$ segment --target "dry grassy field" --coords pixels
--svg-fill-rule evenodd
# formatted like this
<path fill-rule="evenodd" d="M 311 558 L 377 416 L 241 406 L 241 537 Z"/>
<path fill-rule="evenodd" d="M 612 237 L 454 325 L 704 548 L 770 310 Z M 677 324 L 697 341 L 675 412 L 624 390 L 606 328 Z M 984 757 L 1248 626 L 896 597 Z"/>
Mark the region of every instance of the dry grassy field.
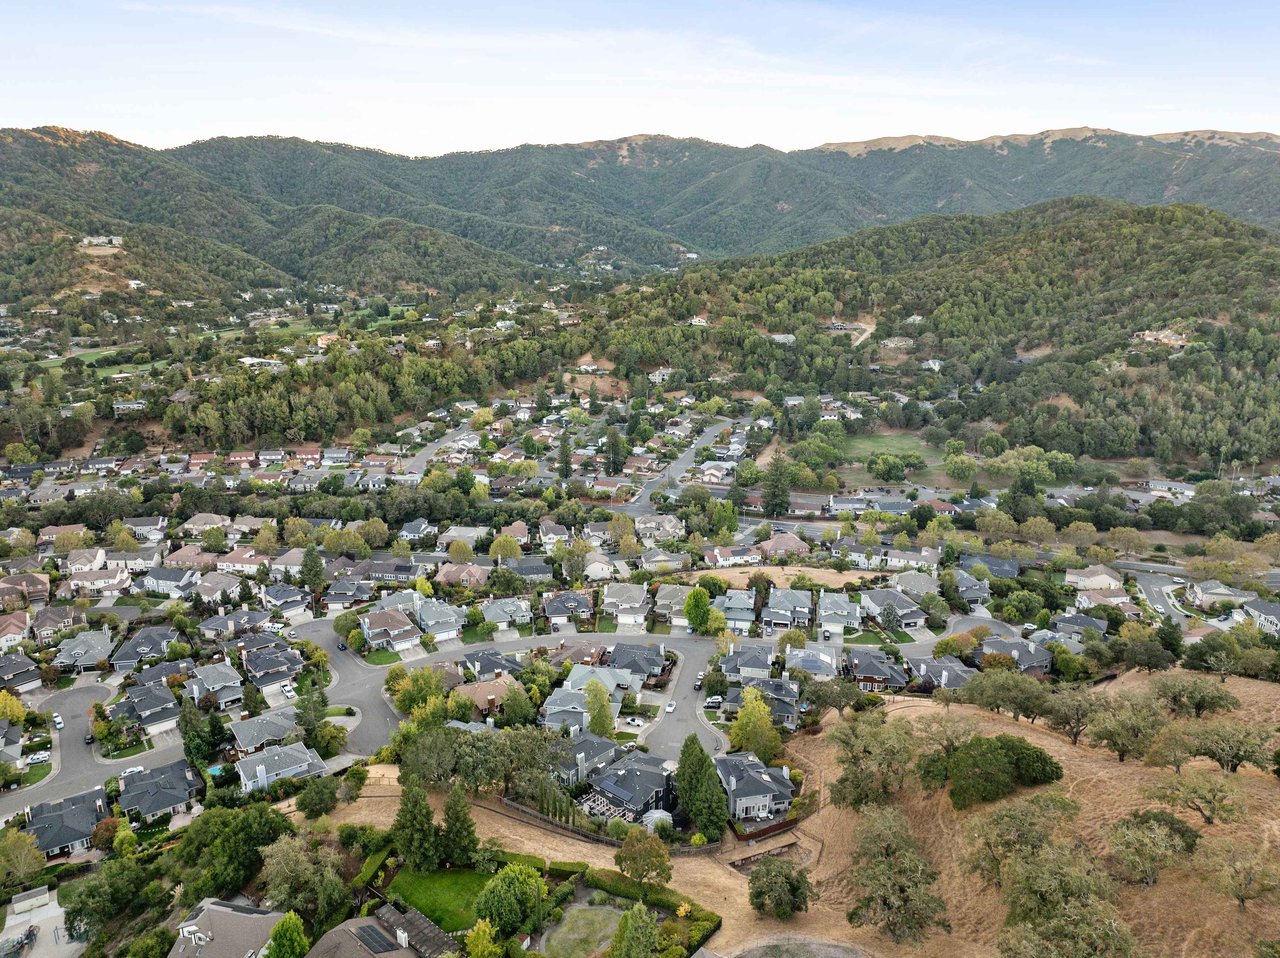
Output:
<path fill-rule="evenodd" d="M 724 916 L 724 926 L 708 945 L 720 955 L 791 956 L 827 953 L 789 941 L 792 937 L 853 946 L 868 958 L 992 958 L 1006 909 L 997 890 L 981 888 L 963 867 L 969 822 L 994 806 L 956 812 L 944 795 L 928 796 L 910 785 L 899 802 L 940 878 L 935 888 L 947 901 L 951 934 L 937 933 L 919 945 L 897 946 L 870 929 L 851 929 L 844 917 L 857 892 L 849 881 L 858 814 L 826 804 L 797 829 L 799 844 L 788 854 L 810 869 L 821 899 L 807 912 L 786 923 L 758 917 L 746 906 L 747 876 L 724 863 L 732 847 L 715 856 L 674 858 L 672 885 Z M 1198 854 L 1162 872 L 1155 887 L 1122 885 L 1118 905 L 1149 958 L 1248 958 L 1257 940 L 1280 937 L 1280 906 L 1255 905 L 1242 915 L 1232 902 L 1206 885 L 1203 855 Z M 1070 743 L 1054 731 L 963 706 L 952 707 L 976 718 L 985 734 L 1014 731 L 1053 754 L 1064 768 L 1063 788 L 1083 807 L 1074 829 L 1101 861 L 1105 858 L 1107 826 L 1136 808 L 1152 807 L 1142 791 L 1167 773 L 1133 762 L 1119 763 L 1111 753 Z M 474 808 L 479 835 L 495 837 L 513 851 L 613 868 L 611 848 L 548 833 L 479 804 Z M 1247 845 L 1280 846 L 1280 782 L 1269 773 L 1246 769 L 1237 776 L 1249 808 L 1241 821 L 1204 828 L 1206 838 L 1229 836 Z M 335 822 L 357 821 L 387 827 L 395 816 L 399 792 L 395 766 L 374 766 L 363 797 L 354 805 L 340 807 L 332 817 Z M 1234 717 L 1274 728 L 1280 720 L 1280 686 L 1234 677 L 1227 685 L 1243 704 Z M 785 759 L 807 773 L 806 788 L 821 787 L 837 774 L 834 750 L 824 736 L 794 737 Z M 940 707 L 924 700 L 898 699 L 886 707 L 897 716 L 917 717 Z M 1115 688 L 1142 687 L 1150 677 L 1131 673 L 1112 683 Z"/>

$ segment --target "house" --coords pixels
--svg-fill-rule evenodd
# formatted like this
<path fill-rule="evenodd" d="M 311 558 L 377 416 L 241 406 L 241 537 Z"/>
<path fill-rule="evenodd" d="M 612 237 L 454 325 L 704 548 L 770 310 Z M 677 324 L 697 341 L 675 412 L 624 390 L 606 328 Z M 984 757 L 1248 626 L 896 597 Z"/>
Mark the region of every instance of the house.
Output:
<path fill-rule="evenodd" d="M 409 908 L 403 916 L 391 905 L 384 905 L 373 914 L 349 919 L 326 933 L 317 941 L 308 954 L 317 958 L 434 958 L 457 953 L 458 942 L 443 932 L 432 922 L 415 909 Z M 396 919 L 383 919 L 384 912 L 394 915 Z"/>
<path fill-rule="evenodd" d="M 290 549 L 270 561 L 270 577 L 277 582 L 291 576 L 296 580 L 300 578 L 307 551 L 304 547 Z"/>
<path fill-rule="evenodd" d="M 1280 603 L 1258 600 L 1252 600 L 1245 603 L 1243 607 L 1245 614 L 1262 630 L 1272 635 L 1280 635 Z"/>
<path fill-rule="evenodd" d="M 978 604 L 984 604 L 990 597 L 991 591 L 988 583 L 975 577 L 963 569 L 957 568 L 952 571 L 954 585 L 961 598 L 971 605 Z"/>
<path fill-rule="evenodd" d="M 610 739 L 600 737 L 588 732 L 583 732 L 567 741 L 568 756 L 559 762 L 555 774 L 561 784 L 567 788 L 571 788 L 601 772 L 616 760 L 618 753 L 618 744 Z"/>
<path fill-rule="evenodd" d="M 143 591 L 164 596 L 171 599 L 184 599 L 193 592 L 201 579 L 200 573 L 193 569 L 184 569 L 156 567 L 149 570 L 140 581 Z"/>
<path fill-rule="evenodd" d="M 61 563 L 63 572 L 76 573 L 96 571 L 105 568 L 105 552 L 101 547 L 72 549 Z"/>
<path fill-rule="evenodd" d="M 994 654 L 1009 655 L 1015 662 L 1019 671 L 1048 675 L 1052 670 L 1054 653 L 1041 645 L 1028 639 L 1007 639 L 991 637 L 984 640 L 981 646 L 979 658 Z"/>
<path fill-rule="evenodd" d="M 375 593 L 371 586 L 354 577 L 339 578 L 334 584 L 327 589 L 322 598 L 322 603 L 327 610 L 338 609 L 346 609 L 366 604 L 372 600 Z"/>
<path fill-rule="evenodd" d="M 424 518 L 418 518 L 407 523 L 400 529 L 399 538 L 411 543 L 421 542 L 428 537 L 436 535 L 438 527 Z"/>
<path fill-rule="evenodd" d="M 960 567 L 971 574 L 978 575 L 975 569 L 985 570 L 990 579 L 1016 579 L 1021 573 L 1021 563 L 1016 559 L 1008 559 L 987 555 L 967 555 L 960 558 Z"/>
<path fill-rule="evenodd" d="M 94 830 L 99 822 L 108 815 L 103 786 L 99 786 L 89 791 L 60 800 L 41 803 L 27 809 L 22 830 L 31 836 L 40 850 L 48 859 L 87 850 Z"/>
<path fill-rule="evenodd" d="M 967 666 L 954 656 L 945 655 L 935 659 L 931 656 L 906 656 L 904 660 L 908 671 L 925 689 L 952 689 L 962 687 L 978 671 Z"/>
<path fill-rule="evenodd" d="M 527 582 L 543 582 L 550 581 L 553 577 L 553 570 L 549 561 L 545 558 L 538 556 L 528 556 L 503 561 L 503 568 L 515 574 Z"/>
<path fill-rule="evenodd" d="M 433 642 L 456 638 L 460 635 L 466 624 L 466 611 L 435 598 L 423 598 L 419 596 L 416 601 L 416 620 L 423 632 Z"/>
<path fill-rule="evenodd" d="M 32 572 L 22 572 L 6 576 L 0 580 L 0 586 L 5 590 L 13 590 L 34 608 L 40 609 L 46 605 L 50 596 L 50 579 L 48 574 Z"/>
<path fill-rule="evenodd" d="M 218 528 L 224 532 L 229 531 L 233 520 L 228 516 L 210 513 L 197 513 L 177 528 L 178 534 L 184 538 L 201 538 L 205 533 Z"/>
<path fill-rule="evenodd" d="M 461 541 L 474 551 L 478 542 L 491 534 L 491 530 L 486 527 L 476 527 L 455 525 L 440 533 L 437 539 L 436 547 L 447 551 L 448 545 L 455 541 Z"/>
<path fill-rule="evenodd" d="M 893 590 L 873 589 L 862 592 L 862 604 L 865 613 L 875 618 L 884 627 L 889 607 L 895 610 L 900 628 L 905 630 L 922 627 L 925 622 L 926 615 L 915 602 L 901 593 Z"/>
<path fill-rule="evenodd" d="M 169 554 L 164 560 L 164 564 L 172 568 L 188 568 L 202 571 L 214 569 L 219 559 L 218 554 L 206 552 L 198 545 L 192 544 L 180 548 Z"/>
<path fill-rule="evenodd" d="M 703 559 L 706 564 L 714 568 L 726 568 L 750 565 L 758 565 L 761 561 L 761 555 L 754 547 L 742 546 L 717 546 L 704 550 Z"/>
<path fill-rule="evenodd" d="M 532 613 L 529 600 L 521 598 L 497 598 L 486 602 L 481 606 L 485 621 L 494 623 L 501 630 L 511 628 L 515 626 L 529 624 L 532 620 Z"/>
<path fill-rule="evenodd" d="M 243 580 L 239 577 L 224 573 L 213 571 L 201 575 L 194 589 L 195 593 L 202 601 L 213 604 L 219 604 L 229 600 L 238 594 Z"/>
<path fill-rule="evenodd" d="M 211 639 L 218 639 L 231 636 L 237 633 L 257 630 L 272 619 L 270 614 L 262 611 L 235 609 L 225 614 L 212 616 L 200 622 L 197 627 L 201 634 Z"/>
<path fill-rule="evenodd" d="M 539 538 L 545 553 L 549 555 L 558 544 L 569 545 L 572 538 L 571 531 L 548 517 L 543 517 L 539 525 Z"/>
<path fill-rule="evenodd" d="M 695 587 L 687 585 L 673 584 L 658 585 L 654 599 L 654 612 L 657 619 L 668 622 L 674 627 L 681 628 L 688 628 L 688 623 L 685 613 L 685 608 L 689 595 Z"/>
<path fill-rule="evenodd" d="M 14 695 L 20 695 L 40 688 L 41 680 L 39 669 L 36 663 L 20 651 L 0 655 L 0 687 Z"/>
<path fill-rule="evenodd" d="M 756 594 L 754 590 L 729 589 L 724 595 L 718 596 L 712 602 L 713 608 L 720 610 L 725 616 L 728 630 L 734 634 L 745 635 L 754 623 L 756 617 L 755 602 Z"/>
<path fill-rule="evenodd" d="M 856 647 L 846 652 L 845 656 L 844 673 L 864 691 L 873 692 L 881 692 L 886 690 L 897 691 L 905 688 L 909 680 L 909 676 L 897 662 L 879 647 Z"/>
<path fill-rule="evenodd" d="M 773 650 L 771 646 L 752 645 L 735 648 L 731 645 L 727 654 L 721 657 L 720 666 L 728 681 L 732 683 L 739 683 L 754 679 L 767 679 L 772 675 Z"/>
<path fill-rule="evenodd" d="M 678 571 L 687 567 L 690 559 L 686 553 L 678 552 L 672 552 L 659 548 L 650 548 L 643 552 L 638 561 L 642 569 L 649 572 L 662 573 Z"/>
<path fill-rule="evenodd" d="M 656 677 L 661 675 L 666 667 L 665 647 L 661 645 L 657 646 L 618 642 L 608 654 L 608 664 L 610 668 L 623 670 L 646 677 Z"/>
<path fill-rule="evenodd" d="M 116 597 L 132 590 L 133 581 L 129 573 L 123 569 L 105 569 L 101 570 L 73 574 L 67 577 L 59 587 L 59 596 Z"/>
<path fill-rule="evenodd" d="M 818 595 L 817 610 L 817 626 L 825 640 L 833 636 L 838 638 L 844 636 L 847 630 L 857 630 L 861 626 L 862 606 L 853 600 L 844 592 L 828 592 L 824 590 Z"/>
<path fill-rule="evenodd" d="M 315 750 L 307 748 L 302 742 L 285 745 L 273 745 L 236 762 L 235 766 L 240 778 L 242 791 L 246 794 L 267 788 L 274 782 L 282 778 L 302 779 L 320 776 L 328 772 L 328 767 Z"/>
<path fill-rule="evenodd" d="M 1067 570 L 1065 574 L 1065 584 L 1078 590 L 1100 590 L 1120 588 L 1124 585 L 1123 577 L 1107 566 L 1102 564 L 1094 564 L 1083 569 L 1073 570 Z"/>
<path fill-rule="evenodd" d="M 124 812 L 145 822 L 150 822 L 162 816 L 189 810 L 193 801 L 203 790 L 203 778 L 197 774 L 184 758 L 171 763 L 122 777 L 119 804 Z"/>
<path fill-rule="evenodd" d="M 222 662 L 196 668 L 192 676 L 184 685 L 184 694 L 198 704 L 209 696 L 217 709 L 224 710 L 232 706 L 240 704 L 243 699 L 242 679 L 240 673 L 228 663 Z"/>
<path fill-rule="evenodd" d="M 615 616 L 618 625 L 643 626 L 652 607 L 648 592 L 644 585 L 625 583 L 608 583 L 603 591 L 600 613 Z"/>
<path fill-rule="evenodd" d="M 143 685 L 163 683 L 167 685 L 171 684 L 169 680 L 175 677 L 184 681 L 193 671 L 196 663 L 190 658 L 184 658 L 173 661 L 164 661 L 151 665 L 142 667 L 134 675 L 135 685 Z"/>
<path fill-rule="evenodd" d="M 180 636 L 173 628 L 166 626 L 152 626 L 142 628 L 134 636 L 127 638 L 109 659 L 112 669 L 123 672 L 134 672 L 145 660 L 163 658 L 173 642 L 179 641 Z"/>
<path fill-rule="evenodd" d="M 1108 625 L 1106 620 L 1079 614 L 1061 614 L 1052 619 L 1052 626 L 1054 630 L 1076 638 L 1082 638 L 1086 629 L 1093 629 L 1102 635 L 1106 632 Z"/>
<path fill-rule="evenodd" d="M 477 589 L 482 587 L 487 583 L 491 569 L 473 563 L 465 562 L 463 563 L 446 563 L 440 567 L 435 577 L 437 584 L 449 586 L 456 586 L 469 589 Z"/>
<path fill-rule="evenodd" d="M 635 534 L 640 541 L 647 546 L 651 547 L 660 542 L 668 542 L 681 539 L 685 536 L 686 530 L 685 523 L 675 515 L 661 514 L 639 516 L 635 520 Z"/>
<path fill-rule="evenodd" d="M 895 574 L 890 580 L 891 585 L 899 591 L 918 602 L 926 595 L 935 595 L 939 593 L 940 583 L 936 577 L 918 571 L 907 571 Z"/>
<path fill-rule="evenodd" d="M 420 644 L 422 633 L 405 612 L 399 609 L 380 609 L 358 616 L 359 627 L 368 646 L 372 648 L 389 648 L 397 652 L 406 651 Z"/>
<path fill-rule="evenodd" d="M 456 691 L 473 702 L 473 718 L 483 721 L 496 718 L 501 712 L 502 706 L 507 696 L 521 684 L 511 673 L 505 673 L 488 680 L 466 683 L 457 687 Z"/>
<path fill-rule="evenodd" d="M 755 545 L 755 549 L 766 559 L 776 561 L 786 557 L 799 557 L 808 556 L 811 550 L 808 544 L 798 536 L 791 532 L 780 532 L 773 535 Z"/>
<path fill-rule="evenodd" d="M 734 715 L 740 709 L 745 689 L 755 689 L 769 707 L 774 723 L 792 731 L 798 727 L 800 714 L 798 683 L 786 680 L 769 678 L 761 679 L 746 678 L 740 687 L 731 687 L 725 697 L 724 708 L 726 715 Z"/>
<path fill-rule="evenodd" d="M 234 904 L 206 897 L 178 924 L 176 940 L 166 958 L 264 958 L 272 930 L 284 916 L 281 912 L 263 910 L 240 904 Z"/>
<path fill-rule="evenodd" d="M 251 547 L 240 547 L 218 558 L 215 566 L 218 571 L 246 576 L 252 576 L 256 575 L 260 567 L 270 567 L 271 557 L 259 554 Z"/>
<path fill-rule="evenodd" d="M 232 737 L 231 751 L 236 759 L 241 759 L 272 745 L 281 745 L 292 736 L 300 735 L 300 729 L 296 722 L 296 710 L 290 707 L 231 723 L 226 727 Z"/>
<path fill-rule="evenodd" d="M 819 681 L 827 681 L 835 678 L 843 672 L 843 653 L 818 646 L 810 646 L 803 648 L 787 648 L 784 655 L 785 665 L 785 672 L 789 678 L 792 670 L 801 670 Z"/>
<path fill-rule="evenodd" d="M 588 728 L 590 718 L 587 705 L 587 695 L 584 689 L 573 689 L 566 686 L 555 689 L 547 698 L 541 711 L 542 724 L 547 728 L 555 730 L 567 729 L 570 736 L 577 736 Z M 610 705 L 615 725 L 622 706 L 619 701 L 611 701 Z"/>
<path fill-rule="evenodd" d="M 311 594 L 304 590 L 287 584 L 275 584 L 261 589 L 261 597 L 264 608 L 279 614 L 291 625 L 304 621 L 308 621 L 312 618 L 311 607 Z"/>
<path fill-rule="evenodd" d="M 1204 610 L 1216 605 L 1227 603 L 1237 606 L 1241 606 L 1250 601 L 1256 601 L 1259 597 L 1257 593 L 1233 588 L 1215 579 L 1189 584 L 1186 589 L 1186 600 L 1198 608 Z"/>
<path fill-rule="evenodd" d="M 107 663 L 114 646 L 114 641 L 109 626 L 104 624 L 101 629 L 83 631 L 63 641 L 59 646 L 52 665 L 64 671 L 71 671 L 78 674 L 88 670 L 98 669 L 103 663 Z"/>
<path fill-rule="evenodd" d="M 717 756 L 714 761 L 716 771 L 728 799 L 729 816 L 738 821 L 764 820 L 776 815 L 785 815 L 792 802 L 794 791 L 787 768 L 771 768 L 764 765 L 753 752 Z"/>
<path fill-rule="evenodd" d="M 38 531 L 36 539 L 37 547 L 53 547 L 57 538 L 64 534 L 71 534 L 82 536 L 87 530 L 84 524 L 70 524 L 68 525 L 48 525 L 43 527 Z"/>
<path fill-rule="evenodd" d="M 24 610 L 0 615 L 0 652 L 6 652 L 16 647 L 29 636 L 31 622 L 29 613 Z"/>
<path fill-rule="evenodd" d="M 591 681 L 598 681 L 608 690 L 612 701 L 619 704 L 628 693 L 637 694 L 641 691 L 647 673 L 634 672 L 629 669 L 574 663 L 562 687 L 576 691 L 583 691 Z"/>
<path fill-rule="evenodd" d="M 591 615 L 593 610 L 592 598 L 590 594 L 582 592 L 560 592 L 543 595 L 543 613 L 552 625 L 565 625 L 574 620 Z"/>
<path fill-rule="evenodd" d="M 305 662 L 300 652 L 278 640 L 273 640 L 251 649 L 244 649 L 241 654 L 241 661 L 248 679 L 259 689 L 289 685 L 304 670 Z"/>
<path fill-rule="evenodd" d="M 0 719 L 0 762 L 8 765 L 15 769 L 21 768 L 22 758 L 23 739 L 25 734 L 22 722 L 13 723 L 10 719 Z"/>
<path fill-rule="evenodd" d="M 85 611 L 71 606 L 49 606 L 38 610 L 32 622 L 32 634 L 38 642 L 47 643 L 59 633 L 87 623 Z"/>
<path fill-rule="evenodd" d="M 589 779 L 591 789 L 583 804 L 590 813 L 607 818 L 621 818 L 638 823 L 648 811 L 669 809 L 673 802 L 673 776 L 659 757 L 632 750 Z"/>
<path fill-rule="evenodd" d="M 514 675 L 524 670 L 525 666 L 520 660 L 490 648 L 483 647 L 466 652 L 462 660 L 463 666 L 473 674 L 476 680 L 487 681 L 503 675 Z"/>
<path fill-rule="evenodd" d="M 530 533 L 527 524 L 520 519 L 508 525 L 503 527 L 499 531 L 499 535 L 511 536 L 521 547 L 527 546 L 530 541 Z"/>
<path fill-rule="evenodd" d="M 139 542 L 159 543 L 167 537 L 168 529 L 168 520 L 162 516 L 155 517 L 129 518 L 122 519 L 122 523 Z"/>
<path fill-rule="evenodd" d="M 807 629 L 811 622 L 813 600 L 810 591 L 775 587 L 770 592 L 762 612 L 762 623 L 768 628 L 783 630 L 794 628 Z"/>

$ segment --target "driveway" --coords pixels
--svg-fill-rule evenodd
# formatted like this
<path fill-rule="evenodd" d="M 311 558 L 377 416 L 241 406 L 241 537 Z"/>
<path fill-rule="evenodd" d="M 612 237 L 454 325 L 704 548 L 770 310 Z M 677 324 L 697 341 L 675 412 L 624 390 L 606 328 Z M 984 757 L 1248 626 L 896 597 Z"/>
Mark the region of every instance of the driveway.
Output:
<path fill-rule="evenodd" d="M 35 925 L 39 929 L 35 943 L 27 954 L 27 958 L 75 958 L 86 950 L 88 942 L 74 942 L 64 929 L 65 914 L 62 906 L 55 900 L 23 914 L 14 914 L 11 904 L 7 909 L 3 937 L 12 938 L 20 936 L 28 926 Z"/>
<path fill-rule="evenodd" d="M 657 717 L 641 730 L 641 741 L 648 746 L 651 752 L 665 759 L 678 759 L 683 743 L 689 734 L 695 734 L 708 753 L 713 756 L 727 750 L 727 737 L 707 722 L 703 714 L 703 692 L 694 689 L 698 671 L 706 670 L 708 657 L 715 651 L 714 640 L 704 639 L 690 651 L 688 643 L 681 643 L 687 648 L 680 652 L 674 674 Z M 665 711 L 666 702 L 675 702 L 676 708 L 671 712 Z"/>

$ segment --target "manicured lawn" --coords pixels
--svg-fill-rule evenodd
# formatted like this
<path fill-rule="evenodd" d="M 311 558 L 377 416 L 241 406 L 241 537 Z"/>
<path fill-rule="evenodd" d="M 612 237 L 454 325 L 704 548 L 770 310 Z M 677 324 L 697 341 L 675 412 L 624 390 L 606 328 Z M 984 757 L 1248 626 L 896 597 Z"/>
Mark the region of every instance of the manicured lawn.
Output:
<path fill-rule="evenodd" d="M 612 618 L 602 618 L 597 619 L 596 631 L 600 633 L 616 633 L 618 626 L 616 619 Z"/>
<path fill-rule="evenodd" d="M 477 921 L 472 905 L 491 876 L 464 869 L 451 869 L 422 874 L 403 868 L 391 883 L 390 892 L 401 897 L 409 905 L 416 908 L 447 933 L 468 929 Z"/>
<path fill-rule="evenodd" d="M 21 785 L 33 785 L 41 781 L 51 773 L 52 769 L 52 764 L 47 762 L 39 765 L 27 768 L 22 774 L 21 779 Z"/>
<path fill-rule="evenodd" d="M 71 674 L 60 676 L 55 683 L 55 688 L 58 690 L 63 690 L 72 687 L 76 680 L 76 676 Z"/>
<path fill-rule="evenodd" d="M 586 958 L 599 953 L 610 941 L 617 929 L 622 913 L 616 909 L 590 906 L 573 906 L 566 912 L 561 922 L 548 933 L 543 942 L 542 949 L 545 954 L 559 958 Z"/>
<path fill-rule="evenodd" d="M 492 634 L 484 634 L 480 632 L 480 625 L 468 626 L 464 628 L 461 634 L 461 639 L 464 644 L 473 644 L 483 642 L 491 641 L 493 637 Z"/>
<path fill-rule="evenodd" d="M 519 635 L 525 637 L 533 635 L 533 623 L 531 622 L 517 625 L 517 631 Z"/>
<path fill-rule="evenodd" d="M 385 665 L 390 665 L 401 661 L 401 656 L 393 650 L 389 649 L 375 649 L 368 653 L 365 658 L 367 663 L 378 666 Z"/>
<path fill-rule="evenodd" d="M 652 634 L 669 635 L 672 631 L 672 627 L 670 623 L 656 623 L 651 631 Z"/>
<path fill-rule="evenodd" d="M 326 709 L 326 717 L 338 717 L 347 715 L 347 706 L 331 706 Z"/>
<path fill-rule="evenodd" d="M 613 738 L 618 742 L 623 743 L 637 740 L 637 733 L 625 731 L 618 731 L 613 734 Z"/>
<path fill-rule="evenodd" d="M 136 745 L 105 756 L 110 759 L 119 759 L 141 754 L 152 749 L 152 745 L 150 741 L 145 739 Z"/>
<path fill-rule="evenodd" d="M 878 645 L 882 643 L 882 637 L 877 633 L 870 631 L 863 631 L 845 641 L 851 644 Z"/>
<path fill-rule="evenodd" d="M 719 712 L 708 709 L 704 709 L 704 716 L 707 721 L 714 724 L 719 720 Z"/>

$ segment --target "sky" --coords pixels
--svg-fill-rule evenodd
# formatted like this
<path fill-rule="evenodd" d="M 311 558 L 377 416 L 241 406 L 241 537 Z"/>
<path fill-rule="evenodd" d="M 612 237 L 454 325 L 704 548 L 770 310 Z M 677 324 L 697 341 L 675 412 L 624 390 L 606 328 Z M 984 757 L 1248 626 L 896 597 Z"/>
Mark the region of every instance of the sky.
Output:
<path fill-rule="evenodd" d="M 60 126 L 97 130 L 152 147 L 168 147 L 221 135 L 288 135 L 420 155 L 504 148 L 524 143 L 584 142 L 647 133 L 697 137 L 735 145 L 762 143 L 785 149 L 916 133 L 968 139 L 1083 125 L 1146 133 L 1207 129 L 1280 132 L 1280 60 L 1273 47 L 1280 30 L 1280 3 L 1082 0 L 951 3 L 921 0 L 907 4 L 764 0 L 457 2 L 429 0 L 328 0 L 183 2 L 179 0 L 0 0 L 0 127 Z"/>

